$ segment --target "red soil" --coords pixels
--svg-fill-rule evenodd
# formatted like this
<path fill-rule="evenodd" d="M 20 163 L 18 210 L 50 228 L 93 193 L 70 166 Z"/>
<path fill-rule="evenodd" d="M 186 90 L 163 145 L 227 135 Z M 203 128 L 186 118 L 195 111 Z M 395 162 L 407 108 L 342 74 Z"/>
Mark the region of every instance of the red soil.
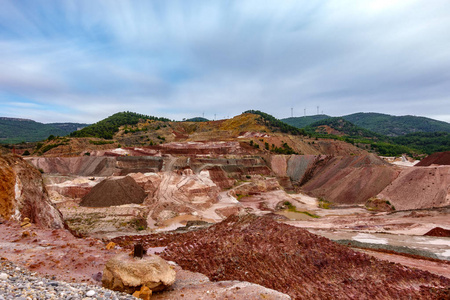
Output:
<path fill-rule="evenodd" d="M 445 237 L 450 237 L 450 230 L 444 229 L 440 227 L 435 227 L 423 235 L 428 236 Z"/>
<path fill-rule="evenodd" d="M 424 299 L 432 299 L 449 293 L 450 279 L 437 276 L 427 272 L 413 269 L 379 260 L 337 244 L 325 238 L 314 235 L 303 229 L 279 223 L 270 216 L 260 217 L 248 215 L 242 217 L 233 216 L 207 229 L 189 233 L 116 238 L 113 241 L 129 248 L 137 241 L 141 241 L 147 246 L 167 246 L 166 250 L 161 254 L 163 258 L 177 262 L 184 269 L 204 273 L 212 280 L 239 280 L 252 282 L 288 294 L 295 299 L 333 299 L 340 298 L 375 299 Z"/>
<path fill-rule="evenodd" d="M 313 166 L 306 171 L 301 183 L 302 190 L 310 195 L 317 197 L 322 197 L 326 200 L 336 204 L 363 204 L 370 198 L 378 194 L 398 176 L 398 171 L 374 155 L 360 155 L 362 156 L 326 157 L 320 158 L 314 162 Z"/>
<path fill-rule="evenodd" d="M 143 188 L 139 186 L 133 178 L 128 176 L 118 179 L 108 179 L 104 180 L 92 188 L 92 190 L 81 200 L 80 206 L 95 207 L 107 207 L 116 205 L 131 204 L 131 203 L 140 204 L 144 201 L 146 194 Z"/>
<path fill-rule="evenodd" d="M 448 152 L 440 152 L 434 153 L 428 156 L 415 165 L 416 166 L 429 166 L 433 164 L 444 165 L 450 165 L 450 151 L 446 151 Z"/>

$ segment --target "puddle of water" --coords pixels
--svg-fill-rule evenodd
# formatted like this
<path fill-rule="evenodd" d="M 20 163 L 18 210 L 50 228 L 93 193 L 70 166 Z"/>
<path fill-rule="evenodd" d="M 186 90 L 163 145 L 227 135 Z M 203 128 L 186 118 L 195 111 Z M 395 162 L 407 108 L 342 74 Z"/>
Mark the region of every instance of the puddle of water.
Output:
<path fill-rule="evenodd" d="M 440 254 L 441 256 L 450 257 L 450 250 L 445 250 L 444 252 Z"/>
<path fill-rule="evenodd" d="M 433 239 L 435 240 L 430 240 L 422 242 L 420 241 L 417 243 L 424 244 L 438 245 L 442 245 L 449 246 L 450 248 L 450 240 L 438 239 Z"/>
<path fill-rule="evenodd" d="M 365 243 L 382 244 L 388 244 L 388 242 L 387 240 L 383 238 L 379 238 L 373 235 L 369 234 L 362 233 L 358 233 L 358 235 L 354 237 L 352 237 L 353 240 Z"/>
<path fill-rule="evenodd" d="M 147 249 L 147 254 L 159 254 L 164 251 L 167 247 L 152 247 Z"/>

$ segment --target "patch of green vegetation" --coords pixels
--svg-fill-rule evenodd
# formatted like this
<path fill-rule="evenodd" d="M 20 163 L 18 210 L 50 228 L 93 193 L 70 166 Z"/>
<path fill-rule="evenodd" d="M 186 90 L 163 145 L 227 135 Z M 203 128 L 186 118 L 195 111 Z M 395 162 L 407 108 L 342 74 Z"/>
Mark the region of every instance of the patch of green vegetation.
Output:
<path fill-rule="evenodd" d="M 326 200 L 322 197 L 319 197 L 318 200 L 318 207 L 324 209 L 330 209 L 332 205 L 332 203 Z"/>
<path fill-rule="evenodd" d="M 129 221 L 129 225 L 130 225 L 138 231 L 141 231 L 146 229 L 147 227 L 147 223 L 146 219 L 141 216 L 139 216 L 134 218 Z"/>
<path fill-rule="evenodd" d="M 282 147 L 277 147 L 274 145 L 272 145 L 271 152 L 279 154 L 284 154 L 288 155 L 295 154 L 299 154 L 286 143 L 283 143 Z"/>
<path fill-rule="evenodd" d="M 307 211 L 298 211 L 296 207 L 291 203 L 289 201 L 285 201 L 283 204 L 287 209 L 289 212 L 302 213 L 307 215 L 313 218 L 319 218 L 319 216 L 314 214 Z"/>
<path fill-rule="evenodd" d="M 240 193 L 236 194 L 236 197 L 239 202 L 242 198 L 246 197 L 250 197 L 249 196 L 248 194 L 238 194 Z"/>
<path fill-rule="evenodd" d="M 52 149 L 62 145 L 67 145 L 67 143 L 61 142 L 63 143 L 50 144 L 43 146 L 40 150 L 41 153 L 44 153 Z"/>
<path fill-rule="evenodd" d="M 395 143 L 407 147 L 419 150 L 424 153 L 429 154 L 433 153 L 438 152 L 450 151 L 450 133 L 446 132 L 433 132 L 429 133 L 423 132 L 416 132 L 418 133 L 413 133 L 402 136 L 394 137 L 392 139 Z"/>

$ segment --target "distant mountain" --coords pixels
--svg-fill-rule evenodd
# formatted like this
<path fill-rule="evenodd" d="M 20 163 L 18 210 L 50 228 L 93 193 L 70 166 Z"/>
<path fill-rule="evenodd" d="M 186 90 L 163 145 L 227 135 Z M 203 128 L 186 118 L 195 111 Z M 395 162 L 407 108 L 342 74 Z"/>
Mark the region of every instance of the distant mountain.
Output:
<path fill-rule="evenodd" d="M 188 119 L 184 120 L 187 122 L 205 122 L 209 121 L 208 119 L 201 117 L 196 117 Z"/>
<path fill-rule="evenodd" d="M 425 117 L 409 116 L 395 116 L 378 113 L 356 113 L 351 115 L 342 116 L 342 118 L 360 127 L 376 133 L 392 137 L 405 135 L 410 133 L 423 132 L 445 132 L 450 133 L 450 123 L 439 121 Z M 319 120 L 330 118 L 326 115 L 317 115 L 313 116 L 299 117 L 280 119 L 284 122 L 288 124 L 299 128 L 303 128 Z"/>
<path fill-rule="evenodd" d="M 340 117 L 331 117 L 314 122 L 304 128 L 306 132 L 313 134 L 321 134 L 330 135 L 345 136 L 351 138 L 362 138 L 374 140 L 386 140 L 386 137 L 366 129 L 360 127 Z"/>
<path fill-rule="evenodd" d="M 0 117 L 0 143 L 5 144 L 9 144 L 25 142 L 32 142 L 44 140 L 51 135 L 58 136 L 64 136 L 76 130 L 87 126 L 89 124 L 73 123 L 60 123 L 46 124 L 27 119 Z"/>
<path fill-rule="evenodd" d="M 388 156 L 397 156 L 405 153 L 411 156 L 421 153 L 429 154 L 442 151 L 450 151 L 450 133 L 444 132 L 421 132 L 411 133 L 404 135 L 391 137 L 374 132 L 360 127 L 341 117 L 336 117 L 319 120 L 303 128 L 306 132 L 312 136 L 335 138 L 343 140 L 362 147 L 366 149 L 370 144 L 370 149 L 375 150 L 378 154 Z"/>
<path fill-rule="evenodd" d="M 411 115 L 403 116 L 395 116 L 377 113 L 356 113 L 342 117 L 358 126 L 359 126 L 377 133 L 389 136 L 399 136 L 417 132 L 445 132 L 450 133 L 450 123 L 436 120 L 424 117 L 410 116 Z"/>

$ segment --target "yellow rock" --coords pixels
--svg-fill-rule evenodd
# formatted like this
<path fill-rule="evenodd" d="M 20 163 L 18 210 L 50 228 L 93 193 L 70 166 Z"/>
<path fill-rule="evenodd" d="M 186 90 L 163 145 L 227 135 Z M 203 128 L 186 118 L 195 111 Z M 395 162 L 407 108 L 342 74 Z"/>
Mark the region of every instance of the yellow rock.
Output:
<path fill-rule="evenodd" d="M 114 249 L 116 245 L 114 242 L 111 242 L 106 245 L 106 249 L 109 250 Z"/>
<path fill-rule="evenodd" d="M 21 222 L 21 227 L 23 228 L 27 228 L 31 226 L 31 223 L 27 222 L 23 222 L 22 224 Z"/>
<path fill-rule="evenodd" d="M 151 298 L 152 292 L 149 288 L 144 285 L 143 285 L 139 291 L 135 291 L 132 295 L 133 296 L 140 299 L 146 300 L 150 300 Z"/>

